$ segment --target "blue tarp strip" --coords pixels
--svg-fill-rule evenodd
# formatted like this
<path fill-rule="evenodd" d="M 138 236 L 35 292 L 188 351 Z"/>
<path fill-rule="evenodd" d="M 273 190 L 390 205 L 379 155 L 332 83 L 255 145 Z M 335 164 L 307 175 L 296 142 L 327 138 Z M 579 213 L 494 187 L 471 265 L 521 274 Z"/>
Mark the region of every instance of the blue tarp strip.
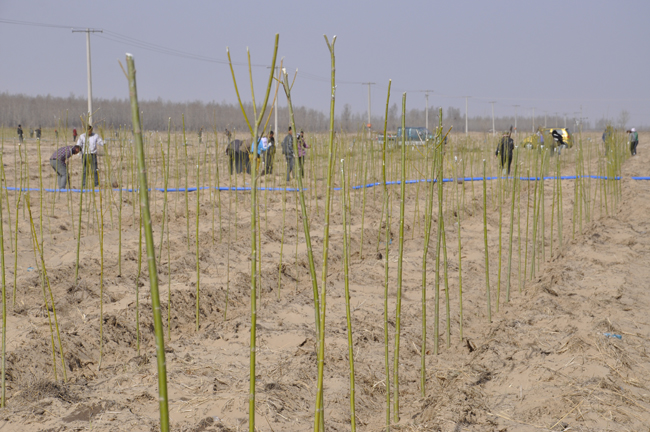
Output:
<path fill-rule="evenodd" d="M 621 180 L 620 175 L 610 179 L 608 176 L 585 175 L 583 176 L 561 176 L 560 179 L 565 180 L 574 180 L 577 178 L 607 179 Z M 74 193 L 98 191 L 95 189 L 59 189 L 45 188 L 45 192 L 76 192 Z M 262 191 L 266 190 L 271 191 L 299 191 L 299 188 L 287 187 L 288 188 L 274 187 L 259 187 L 258 190 Z M 215 190 L 224 191 L 250 191 L 251 187 L 214 187 Z M 437 182 L 437 179 L 416 179 L 414 180 L 405 180 L 406 184 Z M 384 185 L 380 182 L 363 185 L 352 186 L 351 189 L 355 189 L 369 188 Z M 39 191 L 39 188 L 29 188 L 5 187 L 6 190 L 13 191 Z M 458 179 L 466 182 L 477 181 L 483 181 L 483 177 L 465 177 Z M 541 179 L 538 177 L 518 177 L 522 181 L 536 181 Z M 185 192 L 186 188 L 168 188 L 166 192 Z M 631 176 L 631 180 L 650 180 L 650 177 L 644 176 Z M 122 192 L 137 192 L 139 189 L 127 188 L 122 188 Z M 400 185 L 401 181 L 388 181 L 386 185 Z M 149 188 L 148 191 L 154 191 L 164 192 L 165 188 Z M 543 180 L 557 180 L 556 176 L 545 176 Z M 456 178 L 444 178 L 442 182 L 455 182 Z M 198 187 L 199 190 L 209 190 L 214 188 L 209 186 Z M 186 192 L 193 192 L 197 191 L 197 187 L 189 187 Z M 486 180 L 495 180 L 499 177 L 486 177 Z M 504 179 L 513 179 L 513 176 L 504 177 Z M 120 188 L 114 188 L 113 191 L 120 191 Z M 303 188 L 304 192 L 310 189 Z M 340 190 L 340 188 L 332 188 L 335 190 Z"/>

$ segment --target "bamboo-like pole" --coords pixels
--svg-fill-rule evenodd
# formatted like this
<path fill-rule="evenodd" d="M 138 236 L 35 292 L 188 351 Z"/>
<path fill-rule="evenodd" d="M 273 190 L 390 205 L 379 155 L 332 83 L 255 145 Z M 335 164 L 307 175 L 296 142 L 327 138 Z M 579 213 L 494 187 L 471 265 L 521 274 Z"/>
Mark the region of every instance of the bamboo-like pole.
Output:
<path fill-rule="evenodd" d="M 446 239 L 446 233 L 444 223 L 444 214 L 442 204 L 444 202 L 443 189 L 444 171 L 443 173 L 444 163 L 444 154 L 441 150 L 439 160 L 440 160 L 438 185 L 439 203 L 439 229 L 441 233 L 442 248 L 443 254 L 443 261 L 445 292 L 446 326 L 446 339 L 448 349 L 451 343 L 451 339 L 450 332 L 451 334 L 450 304 L 450 300 L 448 278 L 448 261 Z"/>
<path fill-rule="evenodd" d="M 363 250 L 364 228 L 365 215 L 366 203 L 366 190 L 367 176 L 369 163 L 367 161 L 364 167 L 362 164 L 363 173 L 362 194 L 362 207 L 361 222 L 360 245 L 360 259 L 363 260 Z M 363 150 L 361 154 L 363 155 Z"/>
<path fill-rule="evenodd" d="M 429 193 L 427 194 L 426 207 L 424 230 L 424 241 L 422 263 L 422 277 L 421 300 L 422 313 L 421 326 L 421 363 L 420 386 L 421 396 L 425 398 L 426 392 L 426 351 L 427 317 L 426 300 L 427 262 L 430 239 L 433 208 L 433 201 L 435 186 L 435 175 L 437 159 L 436 146 L 439 140 L 435 139 L 433 148 L 434 156 L 431 164 L 430 171 Z M 440 128 L 437 132 L 436 137 L 439 138 Z"/>
<path fill-rule="evenodd" d="M 196 251 L 195 249 L 196 257 L 196 275 L 197 279 L 196 284 L 196 304 L 195 329 L 198 333 L 200 326 L 200 253 L 199 234 L 200 212 L 200 150 L 201 142 L 199 141 L 197 145 L 196 159 L 196 222 L 195 243 Z"/>
<path fill-rule="evenodd" d="M 2 196 L 0 196 L 0 260 L 2 292 L 2 352 L 1 375 L 1 392 L 0 407 L 4 408 L 6 405 L 6 344 L 7 314 L 6 283 L 5 262 L 4 239 L 3 211 Z M 2 163 L 2 156 L 0 153 L 0 166 Z M 10 231 L 11 229 L 11 221 L 10 224 Z"/>
<path fill-rule="evenodd" d="M 82 188 L 79 195 L 79 205 L 78 224 L 76 252 L 75 277 L 75 286 L 78 282 L 78 277 L 80 254 L 80 250 L 81 234 L 82 224 L 83 202 L 84 189 Z M 82 155 L 82 158 L 86 158 L 86 161 L 88 169 L 82 170 L 82 177 L 86 176 L 85 180 L 88 180 L 88 172 L 92 170 L 91 165 L 89 160 L 90 156 L 88 153 L 89 151 L 89 146 L 85 146 L 86 150 Z"/>
<path fill-rule="evenodd" d="M 457 233 L 458 243 L 458 267 L 459 289 L 459 337 L 462 342 L 463 338 L 463 301 L 462 278 L 462 251 L 461 228 L 461 200 L 459 194 L 459 184 L 461 184 L 457 172 L 456 187 L 456 194 L 457 208 L 456 206 L 458 229 Z M 442 118 L 442 108 L 440 111 L 440 118 Z M 464 195 L 464 180 L 463 182 L 463 197 Z M 464 168 L 462 172 L 464 173 Z"/>
<path fill-rule="evenodd" d="M 185 185 L 184 189 L 185 207 L 186 226 L 187 246 L 189 252 L 190 250 L 190 234 L 189 211 L 189 199 L 188 195 L 189 181 L 189 167 L 188 148 L 188 144 L 186 138 L 186 130 L 185 126 L 184 113 L 182 116 L 182 122 L 183 144 L 185 160 Z"/>
<path fill-rule="evenodd" d="M 439 308 L 440 300 L 440 267 L 441 249 L 443 242 L 444 225 L 442 216 L 443 214 L 443 207 L 444 201 L 442 184 L 443 180 L 443 168 L 444 160 L 442 147 L 438 149 L 437 160 L 438 166 L 436 184 L 438 191 L 438 217 L 435 272 L 434 287 L 434 354 L 438 356 L 439 350 L 439 334 L 440 312 Z"/>
<path fill-rule="evenodd" d="M 104 223 L 103 208 L 102 189 L 98 188 L 99 196 L 99 211 L 100 223 L 98 228 L 100 255 L 100 299 L 100 357 L 98 365 L 98 371 L 100 368 L 102 363 L 104 346 L 103 341 L 103 317 L 104 305 L 103 301 L 104 283 Z"/>
<path fill-rule="evenodd" d="M 256 355 L 257 290 L 257 258 L 258 248 L 257 244 L 258 226 L 258 185 L 258 167 L 254 159 L 251 168 L 251 297 L 250 363 L 249 388 L 249 432 L 255 432 L 255 403 L 256 389 L 255 385 Z M 251 127 L 240 99 L 235 76 L 230 57 L 230 52 L 227 50 L 234 85 L 242 111 L 250 130 L 254 151 L 253 155 L 257 155 L 258 137 L 258 132 L 266 110 L 272 85 L 278 48 L 279 34 L 276 34 L 271 68 L 264 101 L 259 117 L 255 108 L 255 120 L 254 129 Z M 248 54 L 249 72 L 252 92 L 253 88 L 252 73 L 250 69 L 250 54 Z M 255 103 L 253 92 L 253 107 Z"/>
<path fill-rule="evenodd" d="M 123 163 L 123 143 L 121 137 L 118 142 L 119 148 L 119 161 L 120 159 L 118 179 L 119 193 L 118 218 L 118 276 L 122 276 L 122 211 L 123 203 L 122 194 L 123 190 L 122 185 Z"/>
<path fill-rule="evenodd" d="M 503 195 L 505 191 L 504 180 L 502 175 L 503 171 L 501 170 L 497 170 L 497 202 L 499 213 L 498 243 L 498 255 L 497 278 L 496 310 L 497 314 L 499 312 L 500 300 L 501 284 L 502 262 L 502 233 L 503 211 L 503 204 L 504 200 Z M 504 150 L 506 155 L 506 160 L 504 165 L 508 163 L 507 159 L 509 151 L 506 151 L 505 146 L 510 145 L 506 143 L 504 146 Z"/>
<path fill-rule="evenodd" d="M 352 330 L 350 300 L 349 281 L 349 256 L 348 233 L 348 219 L 347 221 L 348 206 L 346 195 L 347 184 L 345 176 L 344 159 L 341 159 L 341 179 L 342 185 L 341 190 L 342 212 L 343 236 L 343 259 L 344 281 L 344 286 L 346 306 L 347 335 L 348 339 L 348 352 L 350 372 L 349 376 L 350 382 L 350 389 L 351 429 L 352 432 L 356 431 L 355 389 L 354 352 Z"/>
<path fill-rule="evenodd" d="M 527 191 L 526 214 L 525 239 L 524 245 L 525 249 L 524 256 L 524 265 L 523 286 L 520 287 L 520 292 L 525 286 L 527 277 L 528 255 L 529 245 L 528 247 L 529 231 L 530 207 L 531 192 L 530 181 L 528 179 L 527 184 Z M 530 169 L 528 169 L 526 174 L 526 178 L 530 179 Z"/>
<path fill-rule="evenodd" d="M 323 396 L 325 336 L 326 296 L 328 266 L 329 240 L 329 227 L 331 207 L 332 182 L 334 161 L 334 120 L 335 98 L 336 85 L 335 84 L 335 48 L 336 36 L 333 36 L 331 44 L 326 35 L 324 35 L 325 40 L 330 53 L 331 63 L 331 89 L 329 143 L 328 148 L 328 163 L 326 197 L 325 202 L 324 219 L 323 249 L 321 283 L 320 308 L 319 342 L 317 354 L 318 356 L 318 367 L 317 388 L 316 409 L 314 423 L 314 432 L 324 432 L 324 401 Z M 297 140 L 294 140 L 294 149 L 297 155 Z M 299 187 L 302 191 L 302 183 L 299 179 Z M 296 178 L 301 179 L 301 172 Z M 304 232 L 307 238 L 308 233 Z"/>
<path fill-rule="evenodd" d="M 12 307 L 15 307 L 17 286 L 17 275 L 18 253 L 18 232 L 19 210 L 22 193 L 23 192 L 19 191 L 16 198 L 16 208 L 15 227 L 14 248 L 14 273 L 13 292 Z M 22 191 L 22 179 L 20 182 L 20 188 Z M 22 177 L 22 171 L 21 173 L 21 179 Z"/>
<path fill-rule="evenodd" d="M 161 144 L 161 151 L 162 161 L 163 167 L 161 168 L 165 170 L 164 179 L 164 186 L 163 205 L 161 235 L 159 249 L 159 260 L 158 265 L 161 266 L 162 252 L 163 238 L 165 231 L 165 227 L 167 216 L 168 199 L 167 199 L 169 179 L 169 170 L 171 162 L 170 146 L 171 144 L 171 117 L 168 118 L 168 127 L 167 150 L 167 158 L 162 149 L 162 141 Z"/>
<path fill-rule="evenodd" d="M 152 305 L 157 358 L 160 418 L 160 427 L 162 432 L 169 432 L 169 417 L 167 387 L 167 379 L 164 344 L 164 332 L 162 324 L 158 286 L 158 276 L 155 257 L 155 252 L 149 203 L 146 171 L 139 110 L 138 106 L 134 60 L 131 54 L 127 54 L 126 58 L 128 69 L 129 87 L 134 135 L 134 140 L 138 161 L 140 200 L 144 221 Z"/>
<path fill-rule="evenodd" d="M 489 268 L 488 247 L 487 224 L 487 203 L 486 180 L 486 161 L 484 158 L 483 163 L 483 215 L 484 237 L 485 259 L 485 270 L 486 286 L 487 306 L 487 310 L 488 322 L 491 322 L 491 297 L 489 281 Z"/>
<path fill-rule="evenodd" d="M 518 181 L 517 177 L 518 171 L 518 162 L 519 152 L 518 149 L 515 153 L 515 167 L 512 188 L 510 216 L 509 239 L 508 244 L 509 244 L 508 267 L 506 278 L 506 302 L 510 302 L 510 298 L 512 263 L 512 248 L 514 228 L 514 213 L 517 187 Z"/>
<path fill-rule="evenodd" d="M 388 320 L 389 266 L 390 219 L 389 198 L 387 183 L 386 171 L 387 135 L 387 122 L 392 81 L 389 79 L 387 94 L 387 98 L 385 111 L 384 132 L 384 137 L 382 149 L 382 175 L 383 197 L 383 209 L 386 214 L 385 228 L 384 275 L 384 315 L 384 340 L 386 395 L 386 432 L 390 432 L 391 412 L 390 359 L 389 358 L 389 324 Z M 381 221 L 378 230 L 381 234 Z M 377 247 L 379 249 L 379 238 Z"/>
<path fill-rule="evenodd" d="M 33 245 L 38 255 L 43 273 L 42 277 L 44 281 L 47 285 L 50 297 L 50 305 L 54 319 L 55 326 L 59 348 L 59 352 L 62 366 L 62 370 L 64 383 L 67 382 L 67 375 L 65 361 L 65 356 L 61 339 L 57 316 L 55 304 L 49 278 L 47 272 L 43 253 L 39 245 L 36 231 L 34 225 L 29 199 L 26 199 L 27 206 L 33 240 Z M 49 320 L 50 313 L 45 294 L 45 283 L 43 285 L 43 291 L 46 308 Z M 55 380 L 56 378 L 56 367 L 55 369 Z M 53 347 L 54 349 L 54 342 L 52 338 Z M 51 327 L 51 319 L 50 321 L 50 329 Z"/>
<path fill-rule="evenodd" d="M 402 276 L 403 272 L 404 235 L 405 213 L 406 187 L 406 146 L 405 135 L 403 132 L 402 137 L 401 160 L 400 205 L 399 242 L 397 277 L 396 312 L 395 331 L 395 343 L 393 373 L 394 389 L 394 401 L 393 418 L 395 422 L 399 422 L 399 356 L 401 325 L 401 306 L 403 282 Z M 405 131 L 406 103 L 406 93 L 402 94 L 402 131 Z"/>

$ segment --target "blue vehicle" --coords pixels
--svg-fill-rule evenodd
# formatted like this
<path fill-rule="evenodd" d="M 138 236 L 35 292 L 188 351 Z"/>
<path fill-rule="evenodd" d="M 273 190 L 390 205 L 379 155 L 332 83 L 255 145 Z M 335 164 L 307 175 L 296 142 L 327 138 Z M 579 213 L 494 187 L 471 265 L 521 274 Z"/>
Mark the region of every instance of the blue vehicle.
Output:
<path fill-rule="evenodd" d="M 435 137 L 427 128 L 423 127 L 405 127 L 405 141 L 407 145 L 424 145 L 428 142 L 434 141 Z M 388 140 L 401 144 L 402 140 L 402 128 L 398 127 L 396 134 L 388 134 Z M 378 137 L 378 141 L 383 141 L 383 135 L 379 134 Z"/>
<path fill-rule="evenodd" d="M 416 145 L 421 145 L 426 143 L 426 142 L 434 139 L 433 135 L 427 128 L 423 127 L 405 127 L 405 139 L 407 144 Z M 400 142 L 402 141 L 402 128 L 398 127 L 396 139 Z"/>

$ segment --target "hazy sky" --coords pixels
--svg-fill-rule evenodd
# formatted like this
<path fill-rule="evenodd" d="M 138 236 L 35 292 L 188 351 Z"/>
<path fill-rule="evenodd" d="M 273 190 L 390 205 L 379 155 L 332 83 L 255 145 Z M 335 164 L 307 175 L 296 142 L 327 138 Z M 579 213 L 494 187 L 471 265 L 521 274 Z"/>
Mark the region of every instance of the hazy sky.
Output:
<path fill-rule="evenodd" d="M 257 99 L 263 96 L 276 32 L 280 34 L 278 58 L 283 58 L 288 71 L 299 70 L 293 92 L 294 104 L 329 111 L 330 56 L 322 35 L 336 36 L 337 113 L 348 102 L 357 113 L 367 111 L 367 82 L 373 82 L 371 112 L 376 115 L 384 111 L 388 79 L 394 83 L 391 101 L 400 104 L 401 93 L 407 91 L 407 108 L 423 108 L 426 100 L 420 90 L 431 90 L 429 106 L 454 106 L 465 109 L 464 96 L 469 96 L 469 115 L 490 115 L 493 99 L 497 115 L 513 115 L 517 104 L 520 115 L 565 113 L 572 117 L 581 111 L 592 123 L 603 116 L 615 120 L 624 108 L 632 114 L 628 126 L 650 125 L 650 90 L 648 70 L 650 63 L 650 1 L 628 1 L 394 1 L 194 1 L 60 1 L 0 0 L 0 73 L 0 91 L 33 95 L 86 96 L 86 34 L 71 32 L 70 27 L 104 29 L 104 33 L 91 35 L 94 97 L 128 98 L 127 82 L 118 64 L 129 51 L 135 58 L 140 99 L 195 100 L 237 103 L 227 62 L 226 47 L 230 47 L 233 62 L 246 63 L 246 48 L 250 47 Z M 235 69 L 243 98 L 251 100 L 247 69 L 239 65 Z M 8 24 L 9 20 L 63 26 L 49 27 Z M 163 52 L 188 53 L 188 58 Z"/>

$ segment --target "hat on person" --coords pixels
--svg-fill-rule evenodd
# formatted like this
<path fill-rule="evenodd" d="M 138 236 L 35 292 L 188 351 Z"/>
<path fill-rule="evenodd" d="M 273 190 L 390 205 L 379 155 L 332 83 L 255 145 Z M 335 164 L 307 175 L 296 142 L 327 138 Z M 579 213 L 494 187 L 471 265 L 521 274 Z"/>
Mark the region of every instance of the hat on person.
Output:
<path fill-rule="evenodd" d="M 636 132 L 635 128 L 631 128 L 631 132 Z"/>

